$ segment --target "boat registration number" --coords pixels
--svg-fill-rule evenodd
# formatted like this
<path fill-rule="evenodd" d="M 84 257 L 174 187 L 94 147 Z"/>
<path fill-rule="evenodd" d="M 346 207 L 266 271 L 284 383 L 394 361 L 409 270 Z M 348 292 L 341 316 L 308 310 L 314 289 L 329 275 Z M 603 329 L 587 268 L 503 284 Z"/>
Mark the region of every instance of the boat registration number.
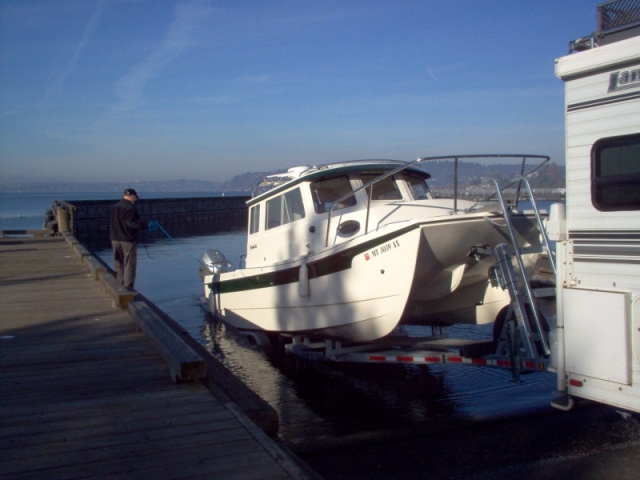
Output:
<path fill-rule="evenodd" d="M 381 255 L 401 246 L 398 240 L 392 240 L 394 241 L 379 246 L 369 251 L 364 253 L 364 257 L 367 261 L 374 257 Z"/>

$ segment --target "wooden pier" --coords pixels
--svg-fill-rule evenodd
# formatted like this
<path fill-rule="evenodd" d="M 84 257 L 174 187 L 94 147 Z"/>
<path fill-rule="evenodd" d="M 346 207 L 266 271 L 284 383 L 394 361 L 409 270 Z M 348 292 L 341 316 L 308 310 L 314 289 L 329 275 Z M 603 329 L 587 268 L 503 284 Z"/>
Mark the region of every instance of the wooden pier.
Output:
<path fill-rule="evenodd" d="M 311 472 L 250 420 L 234 397 L 240 394 L 225 390 L 239 388 L 219 371 L 199 364 L 195 370 L 197 379 L 186 382 L 173 382 L 176 376 L 153 342 L 136 326 L 129 311 L 115 301 L 106 283 L 95 280 L 109 273 L 87 265 L 83 248 L 58 237 L 23 238 L 0 238 L 0 428 L 0 475 L 1 479 L 84 478 L 146 478 L 163 479 L 186 478 L 239 478 L 284 479 L 315 478 Z M 148 311 L 143 317 L 153 311 L 137 301 L 133 312 Z"/>

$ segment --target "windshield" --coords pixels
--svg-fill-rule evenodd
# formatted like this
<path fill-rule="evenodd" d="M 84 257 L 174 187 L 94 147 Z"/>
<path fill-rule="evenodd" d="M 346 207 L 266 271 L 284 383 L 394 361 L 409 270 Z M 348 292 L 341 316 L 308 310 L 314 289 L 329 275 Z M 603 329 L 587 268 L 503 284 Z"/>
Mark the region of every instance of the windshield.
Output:
<path fill-rule="evenodd" d="M 373 200 L 402 200 L 402 195 L 393 176 L 389 176 L 377 182 L 372 185 L 371 198 Z M 358 175 L 364 185 L 365 184 L 372 181 L 384 173 L 363 173 Z M 368 193 L 370 188 L 365 188 Z"/>
<path fill-rule="evenodd" d="M 351 184 L 347 175 L 328 178 L 323 178 L 312 183 L 311 190 L 316 213 L 323 213 L 328 212 L 334 202 L 348 193 L 352 192 Z M 357 203 L 353 195 L 344 200 L 341 204 L 337 205 L 334 209 L 339 209 L 353 206 Z"/>

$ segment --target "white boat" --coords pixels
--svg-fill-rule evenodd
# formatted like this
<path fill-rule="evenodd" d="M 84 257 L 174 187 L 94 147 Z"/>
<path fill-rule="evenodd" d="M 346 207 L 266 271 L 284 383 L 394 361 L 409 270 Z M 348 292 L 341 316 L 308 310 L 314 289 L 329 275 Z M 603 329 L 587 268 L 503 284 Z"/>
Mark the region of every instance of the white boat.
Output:
<path fill-rule="evenodd" d="M 296 167 L 283 174 L 269 177 L 265 183 L 269 189 L 252 198 L 247 204 L 249 209 L 246 260 L 237 270 L 218 250 L 207 250 L 201 270 L 206 304 L 213 315 L 238 329 L 364 342 L 383 338 L 401 324 L 448 325 L 455 323 L 490 323 L 509 301 L 509 293 L 491 286 L 487 271 L 495 260 L 482 254 L 484 248 L 507 242 L 500 202 L 461 200 L 456 192 L 451 198 L 435 198 L 427 183 L 430 175 L 420 167 L 428 161 L 450 159 L 456 170 L 454 191 L 457 192 L 457 168 L 459 159 L 518 158 L 524 168 L 528 158 L 541 161 L 530 173 L 548 161 L 548 157 L 529 155 L 468 155 L 463 156 L 422 158 L 410 163 L 388 160 L 364 160 L 313 167 Z M 540 245 L 540 234 L 533 212 L 519 212 L 515 201 L 509 212 L 521 246 Z M 525 256 L 528 268 L 532 268 L 536 254 Z"/>

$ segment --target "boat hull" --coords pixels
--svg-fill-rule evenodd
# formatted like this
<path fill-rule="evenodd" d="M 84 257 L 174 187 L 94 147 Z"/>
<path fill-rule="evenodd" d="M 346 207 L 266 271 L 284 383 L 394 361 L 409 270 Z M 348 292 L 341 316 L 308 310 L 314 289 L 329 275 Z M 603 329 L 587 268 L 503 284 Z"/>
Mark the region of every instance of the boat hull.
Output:
<path fill-rule="evenodd" d="M 376 340 L 390 333 L 400 324 L 445 325 L 456 323 L 493 323 L 499 310 L 509 303 L 508 293 L 489 284 L 488 269 L 496 261 L 492 256 L 482 257 L 471 253 L 474 246 L 493 246 L 507 241 L 505 230 L 497 222 L 503 218 L 497 214 L 473 214 L 383 228 L 331 249 L 320 255 L 309 256 L 271 268 L 244 269 L 205 278 L 205 292 L 210 310 L 225 322 L 244 330 L 259 330 L 281 334 L 329 337 L 361 342 Z M 512 220 L 521 245 L 539 245 L 539 235 L 533 215 L 513 215 Z M 536 255 L 525 255 L 526 266 L 532 269 Z"/>
<path fill-rule="evenodd" d="M 488 276 L 489 269 L 495 262 L 495 257 L 475 254 L 473 247 L 494 247 L 501 243 L 508 243 L 508 235 L 501 215 L 494 214 L 490 216 L 469 216 L 448 221 L 431 222 L 421 227 L 421 239 L 411 291 L 402 319 L 403 324 L 448 325 L 456 323 L 480 324 L 493 322 L 501 309 L 510 303 L 508 291 L 491 286 Z M 511 220 L 520 247 L 540 247 L 541 237 L 534 214 L 512 214 Z M 522 256 L 528 279 L 532 274 L 538 254 L 530 253 Z"/>
<path fill-rule="evenodd" d="M 224 321 L 239 329 L 260 330 L 283 334 L 331 337 L 356 341 L 371 341 L 389 334 L 399 323 L 409 295 L 420 237 L 420 229 L 415 224 L 406 229 L 382 229 L 381 234 L 342 245 L 313 260 L 306 258 L 274 268 L 247 269 L 221 274 L 219 281 L 210 283 L 212 288 L 205 287 L 210 309 Z"/>

